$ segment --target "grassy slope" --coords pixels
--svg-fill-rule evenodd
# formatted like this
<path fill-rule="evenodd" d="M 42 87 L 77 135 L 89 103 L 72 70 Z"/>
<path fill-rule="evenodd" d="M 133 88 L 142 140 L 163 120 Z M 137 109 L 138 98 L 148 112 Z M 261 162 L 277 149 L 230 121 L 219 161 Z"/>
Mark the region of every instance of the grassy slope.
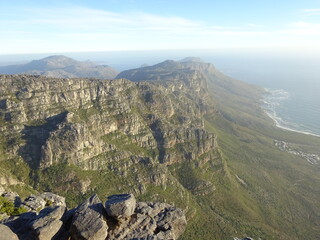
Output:
<path fill-rule="evenodd" d="M 256 87 L 246 86 L 241 83 L 225 77 L 224 87 L 212 77 L 210 88 L 219 114 L 212 114 L 206 117 L 206 128 L 218 135 L 219 147 L 222 153 L 228 174 L 228 178 L 223 181 L 221 185 L 217 185 L 217 194 L 222 196 L 214 199 L 217 209 L 231 215 L 234 221 L 239 220 L 238 236 L 251 235 L 249 236 L 271 239 L 316 239 L 320 233 L 320 180 L 319 167 L 312 166 L 304 159 L 278 150 L 273 144 L 273 139 L 283 140 L 289 142 L 295 143 L 303 150 L 319 154 L 320 138 L 304 135 L 275 128 L 272 122 L 259 108 L 258 98 L 262 94 Z M 233 89 L 239 89 L 239 91 L 229 91 L 228 81 Z M 244 180 L 244 185 L 236 176 Z M 242 91 L 246 87 L 248 91 Z"/>

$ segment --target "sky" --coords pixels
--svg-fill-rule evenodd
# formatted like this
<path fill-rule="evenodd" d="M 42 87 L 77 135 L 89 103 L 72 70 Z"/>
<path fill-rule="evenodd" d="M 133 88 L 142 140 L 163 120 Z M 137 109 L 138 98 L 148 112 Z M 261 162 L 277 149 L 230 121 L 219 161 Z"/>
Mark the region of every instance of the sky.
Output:
<path fill-rule="evenodd" d="M 105 0 L 101 1 L 69 0 L 42 1 L 38 0 L 20 0 L 10 1 L 0 0 L 0 55 L 13 54 L 106 51 L 123 51 L 189 49 L 237 49 L 252 48 L 300 50 L 315 49 L 320 50 L 320 0 L 263 0 L 198 0 L 194 1 L 182 0 Z"/>

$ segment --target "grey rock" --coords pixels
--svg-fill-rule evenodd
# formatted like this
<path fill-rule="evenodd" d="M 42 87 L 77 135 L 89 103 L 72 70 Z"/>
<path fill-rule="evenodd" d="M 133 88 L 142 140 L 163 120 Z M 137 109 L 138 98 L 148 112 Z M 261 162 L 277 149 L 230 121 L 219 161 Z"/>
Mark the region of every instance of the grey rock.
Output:
<path fill-rule="evenodd" d="M 138 202 L 134 213 L 129 220 L 125 221 L 119 221 L 117 227 L 109 230 L 108 240 L 123 239 L 127 240 L 132 239 L 141 239 L 164 240 L 168 239 L 172 240 L 176 239 L 181 235 L 184 230 L 186 226 L 186 220 L 183 211 L 168 204 L 162 203 L 152 203 Z"/>
<path fill-rule="evenodd" d="M 56 194 L 49 192 L 45 192 L 41 194 L 40 197 L 44 199 L 46 202 L 47 204 L 50 200 L 50 203 L 52 203 L 52 206 L 66 206 L 65 199 L 65 198 Z"/>
<path fill-rule="evenodd" d="M 72 239 L 77 240 L 103 240 L 107 238 L 108 232 L 108 226 L 105 219 L 106 215 L 105 210 L 100 200 L 96 194 L 95 194 L 79 206 L 75 212 L 73 217 L 70 231 Z"/>
<path fill-rule="evenodd" d="M 37 214 L 34 212 L 28 212 L 22 214 L 18 216 L 12 216 L 2 221 L 1 223 L 9 227 L 19 238 L 20 239 L 35 239 L 35 235 L 34 237 L 31 227 L 31 226 L 34 220 L 37 219 Z"/>
<path fill-rule="evenodd" d="M 157 223 L 157 229 L 164 233 L 169 236 L 164 239 L 177 239 L 183 232 L 186 226 L 187 222 L 184 214 L 182 210 L 171 206 L 167 206 L 159 212 L 159 213 L 155 218 L 155 219 Z"/>
<path fill-rule="evenodd" d="M 36 236 L 36 239 L 43 240 L 50 240 L 57 234 L 61 227 L 63 223 L 60 219 L 63 215 L 65 211 L 65 207 L 63 206 L 57 206 L 53 208 L 46 208 L 42 210 L 39 214 L 39 217 L 32 223 L 31 227 L 34 231 Z"/>
<path fill-rule="evenodd" d="M 14 233 L 12 231 L 8 226 L 1 224 L 0 225 L 0 240 L 19 240 L 18 236 Z"/>
<path fill-rule="evenodd" d="M 136 207 L 136 200 L 133 194 L 118 194 L 120 195 L 115 195 L 109 196 L 105 204 L 105 207 L 108 215 L 116 218 L 117 219 L 123 218 L 127 218 L 131 216 L 133 214 Z"/>
<path fill-rule="evenodd" d="M 31 211 L 38 211 L 42 210 L 45 206 L 46 205 L 46 201 L 42 198 L 40 196 L 32 195 L 31 195 L 27 198 L 26 198 L 22 204 L 25 208 Z"/>

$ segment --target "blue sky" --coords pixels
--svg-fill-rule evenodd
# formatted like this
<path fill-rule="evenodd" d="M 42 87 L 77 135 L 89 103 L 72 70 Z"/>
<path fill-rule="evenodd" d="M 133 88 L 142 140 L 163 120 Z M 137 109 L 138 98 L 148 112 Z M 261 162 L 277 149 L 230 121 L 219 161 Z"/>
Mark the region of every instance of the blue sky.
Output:
<path fill-rule="evenodd" d="M 70 0 L 42 1 L 38 0 L 10 1 L 0 0 L 0 54 L 43 53 L 100 51 L 182 49 L 264 48 L 285 49 L 291 50 L 320 49 L 320 0 L 307 0 L 303 1 L 293 0 L 227 0 L 223 1 L 207 0 L 188 1 L 160 0 L 147 1 L 139 0 L 110 0 L 98 1 Z"/>

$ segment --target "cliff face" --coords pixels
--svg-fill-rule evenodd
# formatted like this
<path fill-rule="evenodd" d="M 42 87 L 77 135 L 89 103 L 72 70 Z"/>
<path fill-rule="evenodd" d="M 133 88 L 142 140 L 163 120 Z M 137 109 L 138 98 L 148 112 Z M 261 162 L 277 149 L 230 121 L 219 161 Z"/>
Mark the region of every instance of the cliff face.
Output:
<path fill-rule="evenodd" d="M 205 130 L 201 118 L 208 110 L 206 103 L 206 87 L 200 72 L 189 70 L 182 73 L 170 73 L 168 78 L 157 82 L 141 82 L 137 83 L 122 79 L 107 81 L 88 79 L 58 79 L 35 76 L 21 75 L 2 75 L 0 91 L 0 115 L 2 124 L 0 130 L 4 144 L 9 147 L 7 153 L 12 156 L 19 155 L 33 168 L 45 168 L 59 162 L 65 162 L 76 165 L 84 169 L 100 170 L 108 167 L 116 162 L 124 166 L 143 161 L 163 163 L 167 165 L 185 160 L 192 160 L 210 153 L 215 147 L 214 135 L 210 134 Z"/>

